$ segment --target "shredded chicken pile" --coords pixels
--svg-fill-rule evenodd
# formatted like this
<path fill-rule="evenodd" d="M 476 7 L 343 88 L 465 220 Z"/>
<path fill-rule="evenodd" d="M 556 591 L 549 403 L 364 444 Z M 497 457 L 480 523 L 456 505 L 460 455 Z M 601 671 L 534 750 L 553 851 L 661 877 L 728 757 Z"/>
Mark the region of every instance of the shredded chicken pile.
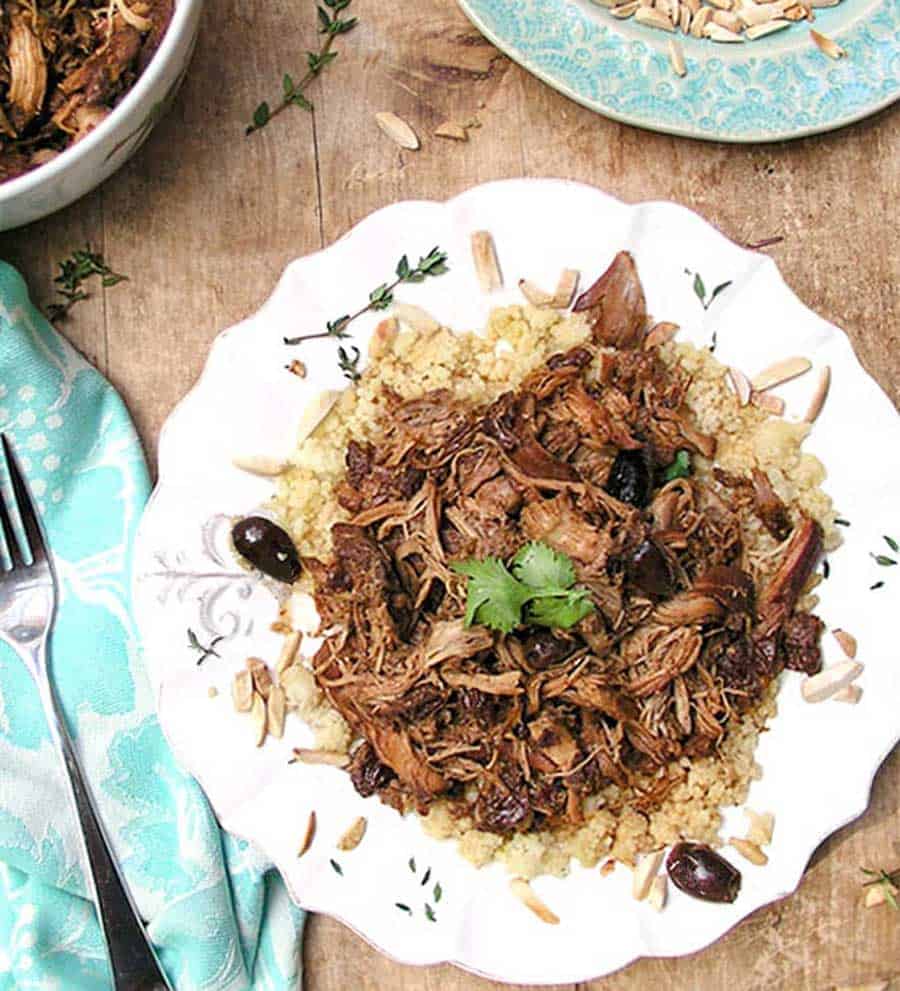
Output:
<path fill-rule="evenodd" d="M 92 131 L 109 113 L 138 78 L 158 48 L 173 13 L 174 0 L 22 0 L 0 4 L 0 182 L 14 178 L 45 163 Z"/>
<path fill-rule="evenodd" d="M 315 581 L 317 606 L 328 634 L 313 662 L 317 682 L 360 740 L 349 769 L 358 792 L 424 813 L 438 798 L 483 830 L 502 833 L 580 823 L 587 798 L 612 782 L 629 790 L 637 809 L 657 805 L 683 772 L 677 759 L 710 753 L 784 667 L 812 672 L 820 668 L 820 620 L 794 608 L 821 552 L 822 534 L 817 522 L 788 512 L 761 471 L 748 478 L 723 474 L 662 479 L 680 449 L 714 458 L 716 441 L 698 431 L 685 404 L 689 376 L 643 343 L 648 322 L 643 292 L 631 256 L 623 252 L 575 305 L 592 327 L 592 341 L 552 357 L 521 384 L 489 405 L 471 408 L 443 389 L 406 401 L 386 392 L 379 445 L 350 442 L 338 498 L 352 519 L 333 525 L 333 558 L 304 561 Z M 570 630 L 521 627 L 506 636 L 480 625 L 464 626 L 465 580 L 449 568 L 452 561 L 493 555 L 508 561 L 526 542 L 542 541 L 572 558 L 580 585 L 589 588 L 595 610 Z M 753 513 L 781 544 L 766 581 L 755 581 L 746 562 L 746 521 Z"/>

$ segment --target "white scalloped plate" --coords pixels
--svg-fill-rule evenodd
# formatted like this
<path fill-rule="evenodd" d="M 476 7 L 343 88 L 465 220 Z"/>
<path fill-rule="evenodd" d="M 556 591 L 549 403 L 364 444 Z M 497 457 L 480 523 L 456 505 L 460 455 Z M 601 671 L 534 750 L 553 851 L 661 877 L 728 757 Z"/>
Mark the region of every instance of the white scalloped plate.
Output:
<path fill-rule="evenodd" d="M 708 945 L 757 908 L 795 890 L 811 853 L 830 833 L 864 812 L 874 772 L 898 739 L 900 670 L 894 646 L 900 569 L 879 568 L 870 557 L 896 522 L 896 494 L 900 489 L 900 422 L 890 402 L 860 367 L 844 334 L 801 305 L 767 257 L 739 248 L 685 208 L 666 203 L 623 204 L 590 187 L 552 180 L 518 180 L 479 186 L 446 203 L 397 203 L 370 216 L 328 249 L 292 263 L 260 312 L 217 337 L 199 383 L 170 417 L 160 438 L 160 481 L 142 523 L 135 558 L 135 598 L 149 669 L 160 696 L 160 720 L 179 759 L 201 783 L 224 827 L 258 845 L 280 869 L 299 905 L 339 918 L 377 947 L 403 963 L 428 964 L 446 961 L 499 980 L 527 983 L 577 982 L 608 973 L 642 956 L 681 956 Z M 629 899 L 630 872 L 620 867 L 608 878 L 575 865 L 566 879 L 540 878 L 533 886 L 562 919 L 560 926 L 545 926 L 510 895 L 503 867 L 475 870 L 448 844 L 427 838 L 417 823 L 355 793 L 344 771 L 287 763 L 291 747 L 309 743 L 308 729 L 291 716 L 284 739 L 253 748 L 249 720 L 231 711 L 229 677 L 250 653 L 274 660 L 279 639 L 268 629 L 276 611 L 270 588 L 237 567 L 226 550 L 227 515 L 245 513 L 269 497 L 270 483 L 232 468 L 234 453 L 290 451 L 301 409 L 318 390 L 343 386 L 330 340 L 305 345 L 306 381 L 284 372 L 285 362 L 296 355 L 281 338 L 314 330 L 364 301 L 372 287 L 386 280 L 401 253 L 416 259 L 437 244 L 449 251 L 451 272 L 398 293 L 458 329 L 482 327 L 491 306 L 517 300 L 516 281 L 524 275 L 550 287 L 563 266 L 581 269 L 585 283 L 598 276 L 621 247 L 635 254 L 653 315 L 680 323 L 687 338 L 706 344 L 717 331 L 719 358 L 753 373 L 776 358 L 801 353 L 833 369 L 831 393 L 807 446 L 829 465 L 828 490 L 850 525 L 822 590 L 821 614 L 829 625 L 853 630 L 865 668 L 860 704 L 802 704 L 796 674 L 783 678 L 777 718 L 758 749 L 765 776 L 752 788 L 750 805 L 777 812 L 777 826 L 767 868 L 744 865 L 742 894 L 732 906 L 705 905 L 673 891 L 661 914 Z M 469 232 L 483 227 L 494 234 L 508 289 L 486 297 L 478 291 L 469 251 Z M 336 853 L 334 841 L 358 814 L 368 817 L 368 834 L 355 852 Z M 225 633 L 217 657 L 198 667 L 185 639 L 188 626 L 204 640 Z M 803 412 L 815 382 L 809 374 L 782 389 L 791 417 Z M 686 268 L 701 273 L 708 287 L 734 280 L 706 312 L 695 297 Z M 311 809 L 318 815 L 317 841 L 302 860 L 295 855 Z M 377 318 L 370 315 L 354 324 L 354 340 L 362 350 Z M 826 636 L 826 660 L 839 659 L 838 646 Z M 736 808 L 727 813 L 729 821 L 741 829 L 742 817 Z M 423 915 L 426 899 L 435 910 L 435 922 Z M 394 906 L 408 903 L 411 917 Z"/>

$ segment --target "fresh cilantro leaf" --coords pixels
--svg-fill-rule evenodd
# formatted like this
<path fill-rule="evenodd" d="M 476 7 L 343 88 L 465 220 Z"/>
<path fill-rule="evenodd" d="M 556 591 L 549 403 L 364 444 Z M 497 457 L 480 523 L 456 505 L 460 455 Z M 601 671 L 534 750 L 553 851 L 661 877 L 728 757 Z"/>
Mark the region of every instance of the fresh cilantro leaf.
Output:
<path fill-rule="evenodd" d="M 530 542 L 520 549 L 512 561 L 512 571 L 516 578 L 534 588 L 553 586 L 562 589 L 569 589 L 575 582 L 575 572 L 570 557 L 555 550 L 543 542 Z"/>
<path fill-rule="evenodd" d="M 482 561 L 474 560 L 453 563 L 452 568 L 458 573 L 469 577 L 465 621 L 467 626 L 477 622 L 505 633 L 511 632 L 520 621 L 522 607 L 530 596 L 531 590 L 516 580 L 500 559 L 489 557 Z"/>
<path fill-rule="evenodd" d="M 570 628 L 591 613 L 594 608 L 588 589 L 577 588 L 561 592 L 556 595 L 542 596 L 531 601 L 527 606 L 526 619 L 531 624 L 555 628 Z"/>
<path fill-rule="evenodd" d="M 672 481 L 673 479 L 690 476 L 691 470 L 691 461 L 689 451 L 682 449 L 677 452 L 675 460 L 665 469 L 663 477 L 666 482 Z"/>

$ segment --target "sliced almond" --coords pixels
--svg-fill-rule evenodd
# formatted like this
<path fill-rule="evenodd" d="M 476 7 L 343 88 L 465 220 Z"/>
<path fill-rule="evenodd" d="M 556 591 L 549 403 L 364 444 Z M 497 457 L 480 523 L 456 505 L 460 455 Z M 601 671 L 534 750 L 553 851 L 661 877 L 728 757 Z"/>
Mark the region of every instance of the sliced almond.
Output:
<path fill-rule="evenodd" d="M 246 661 L 246 666 L 252 677 L 255 690 L 261 695 L 264 700 L 268 699 L 273 682 L 268 668 L 264 661 L 255 657 L 249 657 Z"/>
<path fill-rule="evenodd" d="M 750 402 L 752 391 L 751 383 L 747 376 L 740 370 L 731 366 L 728 370 L 728 377 L 738 399 L 740 405 L 745 406 Z"/>
<path fill-rule="evenodd" d="M 509 887 L 512 893 L 543 922 L 553 925 L 558 925 L 560 921 L 559 917 L 536 895 L 527 880 L 520 878 L 515 878 L 510 881 Z"/>
<path fill-rule="evenodd" d="M 702 38 L 706 27 L 711 17 L 713 12 L 710 7 L 703 6 L 694 14 L 691 22 L 690 31 L 691 36 L 698 38 Z"/>
<path fill-rule="evenodd" d="M 668 40 L 668 50 L 670 62 L 675 73 L 680 77 L 684 77 L 687 73 L 683 47 L 679 40 L 673 39 Z"/>
<path fill-rule="evenodd" d="M 742 36 L 719 25 L 714 23 L 708 23 L 703 30 L 703 36 L 713 41 L 721 43 L 741 43 L 745 40 Z"/>
<path fill-rule="evenodd" d="M 744 1 L 735 11 L 736 15 L 746 27 L 750 28 L 763 25 L 773 20 L 777 16 L 778 12 L 773 5 L 760 4 Z"/>
<path fill-rule="evenodd" d="M 708 0 L 708 3 L 713 7 L 724 10 L 731 10 L 733 7 L 733 0 Z"/>
<path fill-rule="evenodd" d="M 374 330 L 368 346 L 368 353 L 371 358 L 380 358 L 389 351 L 399 331 L 398 320 L 393 316 L 379 322 Z"/>
<path fill-rule="evenodd" d="M 348 754 L 334 751 L 299 748 L 294 748 L 291 763 L 298 762 L 316 765 L 326 765 L 338 767 L 346 767 L 349 763 L 350 759 Z"/>
<path fill-rule="evenodd" d="M 775 416 L 783 416 L 785 409 L 785 404 L 783 399 L 771 393 L 752 391 L 750 398 L 750 403 Z"/>
<path fill-rule="evenodd" d="M 804 19 L 807 13 L 806 8 L 799 4 L 788 8 L 784 13 L 784 18 L 792 22 L 796 22 Z"/>
<path fill-rule="evenodd" d="M 748 28 L 745 32 L 746 37 L 750 40 L 754 40 L 780 31 L 790 26 L 790 21 L 782 19 L 773 19 L 767 23 Z"/>
<path fill-rule="evenodd" d="M 287 370 L 301 379 L 307 377 L 307 368 L 305 364 L 298 359 L 294 359 L 286 366 Z"/>
<path fill-rule="evenodd" d="M 868 908 L 876 907 L 887 902 L 887 885 L 880 883 L 868 885 L 864 898 L 864 905 Z M 899 892 L 895 886 L 890 885 L 891 893 L 896 897 Z"/>
<path fill-rule="evenodd" d="M 673 339 L 680 329 L 679 325 L 671 322 L 660 322 L 655 324 L 645 336 L 643 344 L 643 349 L 649 349 L 653 347 L 659 346 Z"/>
<path fill-rule="evenodd" d="M 774 830 L 774 814 L 770 812 L 758 813 L 751 809 L 745 807 L 744 811 L 749 824 L 747 839 L 760 847 L 767 845 L 771 842 Z"/>
<path fill-rule="evenodd" d="M 446 121 L 435 129 L 434 133 L 436 136 L 458 141 L 467 141 L 468 137 L 467 130 L 461 125 L 454 121 Z"/>
<path fill-rule="evenodd" d="M 829 666 L 819 673 L 806 678 L 801 685 L 801 693 L 805 701 L 812 703 L 817 703 L 828 699 L 852 683 L 862 672 L 864 668 L 860 662 L 849 659 Z"/>
<path fill-rule="evenodd" d="M 518 283 L 518 287 L 527 301 L 535 307 L 544 308 L 553 306 L 554 296 L 543 290 L 530 280 L 520 279 Z"/>
<path fill-rule="evenodd" d="M 667 898 L 667 876 L 664 874 L 658 874 L 653 880 L 646 900 L 648 905 L 658 912 L 662 911 L 666 904 Z"/>
<path fill-rule="evenodd" d="M 608 876 L 615 871 L 616 863 L 615 859 L 609 858 L 600 866 L 599 873 L 604 877 Z"/>
<path fill-rule="evenodd" d="M 748 839 L 744 839 L 736 837 L 731 837 L 728 842 L 740 855 L 750 862 L 758 866 L 763 866 L 768 863 L 768 858 L 764 851 L 755 843 Z"/>
<path fill-rule="evenodd" d="M 858 646 L 856 638 L 851 634 L 843 629 L 837 628 L 832 631 L 833 636 L 840 646 L 844 653 L 848 658 L 855 659 L 857 654 Z"/>
<path fill-rule="evenodd" d="M 654 878 L 658 873 L 664 856 L 664 851 L 660 850 L 644 855 L 634 871 L 632 881 L 632 895 L 635 900 L 641 901 L 647 897 Z"/>
<path fill-rule="evenodd" d="M 568 269 L 564 269 L 561 273 L 554 291 L 552 305 L 556 308 L 563 309 L 568 308 L 572 301 L 578 286 L 580 275 L 579 270 Z"/>
<path fill-rule="evenodd" d="M 298 859 L 302 857 L 310 848 L 315 837 L 317 818 L 314 809 L 309 815 L 306 828 L 297 854 Z"/>
<path fill-rule="evenodd" d="M 494 241 L 489 231 L 475 231 L 471 236 L 471 245 L 474 264 L 476 273 L 482 292 L 489 293 L 502 287 L 503 283 L 497 259 Z"/>
<path fill-rule="evenodd" d="M 632 17 L 639 7 L 637 0 L 633 0 L 616 6 L 610 9 L 610 14 L 619 19 L 626 19 Z"/>
<path fill-rule="evenodd" d="M 363 838 L 367 827 L 367 821 L 365 817 L 358 817 L 344 833 L 337 842 L 337 848 L 342 851 L 350 851 L 354 849 L 359 845 Z"/>
<path fill-rule="evenodd" d="M 410 150 L 417 150 L 420 146 L 419 139 L 410 125 L 395 113 L 386 111 L 375 113 L 375 119 L 380 129 L 392 140 L 401 147 Z"/>
<path fill-rule="evenodd" d="M 297 427 L 297 442 L 301 443 L 313 435 L 318 427 L 331 411 L 341 395 L 341 391 L 333 390 L 324 390 L 312 399 L 302 412 Z"/>
<path fill-rule="evenodd" d="M 691 21 L 693 16 L 691 8 L 686 3 L 682 3 L 680 11 L 679 26 L 682 33 L 687 34 L 689 33 Z"/>
<path fill-rule="evenodd" d="M 713 15 L 713 22 L 737 34 L 742 31 L 743 25 L 739 18 L 732 11 L 718 10 Z"/>
<path fill-rule="evenodd" d="M 670 32 L 675 32 L 675 26 L 666 14 L 654 8 L 650 8 L 640 7 L 634 14 L 635 21 L 649 27 Z"/>
<path fill-rule="evenodd" d="M 284 732 L 286 705 L 286 698 L 284 690 L 278 686 L 273 686 L 267 700 L 267 712 L 268 732 L 277 739 L 282 739 Z"/>
<path fill-rule="evenodd" d="M 232 682 L 232 697 L 235 710 L 239 712 L 249 712 L 252 706 L 253 692 L 253 683 L 251 673 L 247 670 L 241 670 L 236 673 Z"/>
<path fill-rule="evenodd" d="M 826 365 L 821 369 L 815 391 L 811 400 L 808 408 L 803 418 L 805 422 L 812 423 L 818 418 L 828 394 L 830 386 L 831 375 L 830 366 Z"/>
<path fill-rule="evenodd" d="M 837 60 L 846 55 L 846 51 L 831 38 L 819 32 L 814 29 L 810 29 L 810 36 L 819 49 L 830 58 Z"/>
<path fill-rule="evenodd" d="M 815 9 L 828 8 L 834 7 L 840 4 L 842 0 L 810 0 L 810 6 Z"/>
<path fill-rule="evenodd" d="M 754 389 L 760 393 L 793 379 L 805 373 L 812 367 L 812 363 L 805 357 L 796 356 L 781 360 L 767 367 L 752 378 L 751 383 Z"/>
<path fill-rule="evenodd" d="M 284 460 L 269 456 L 256 454 L 240 455 L 232 457 L 232 464 L 240 470 L 263 477 L 274 477 L 280 475 L 286 470 L 287 466 Z"/>
<path fill-rule="evenodd" d="M 276 671 L 279 676 L 293 664 L 299 647 L 301 635 L 299 631 L 293 631 L 285 635 L 276 666 Z"/>
<path fill-rule="evenodd" d="M 855 705 L 860 701 L 863 691 L 860 685 L 852 684 L 832 695 L 832 700 L 835 701 Z"/>
<path fill-rule="evenodd" d="M 395 302 L 392 307 L 392 312 L 396 318 L 415 332 L 423 334 L 430 334 L 440 330 L 440 323 L 436 320 L 424 309 L 415 305 L 402 302 Z"/>
<path fill-rule="evenodd" d="M 250 714 L 253 728 L 256 747 L 261 747 L 265 740 L 267 733 L 267 713 L 266 704 L 261 695 L 255 692 L 253 692 Z"/>

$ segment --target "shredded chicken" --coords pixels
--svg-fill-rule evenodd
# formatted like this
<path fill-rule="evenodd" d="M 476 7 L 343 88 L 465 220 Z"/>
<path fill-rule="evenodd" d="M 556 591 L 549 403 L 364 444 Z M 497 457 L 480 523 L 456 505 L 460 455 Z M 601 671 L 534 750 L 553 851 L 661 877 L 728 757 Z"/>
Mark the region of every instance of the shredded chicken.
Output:
<path fill-rule="evenodd" d="M 762 471 L 745 478 L 705 472 L 664 482 L 663 472 L 681 448 L 712 457 L 716 440 L 699 432 L 684 401 L 690 380 L 680 365 L 664 362 L 656 346 L 641 347 L 648 318 L 634 261 L 624 252 L 574 307 L 589 316 L 592 341 L 552 357 L 514 389 L 487 406 L 466 406 L 445 389 L 406 401 L 386 390 L 378 444 L 349 443 L 338 499 L 352 519 L 333 525 L 333 557 L 305 562 L 315 581 L 316 603 L 328 635 L 313 661 L 316 681 L 359 739 L 348 770 L 359 793 L 424 812 L 438 798 L 482 829 L 502 834 L 582 821 L 586 799 L 611 782 L 631 789 L 634 806 L 647 810 L 660 803 L 680 772 L 678 760 L 712 752 L 733 722 L 752 709 L 784 666 L 813 671 L 820 665 L 818 620 L 795 609 L 821 551 L 822 530 L 807 517 L 792 520 Z M 452 561 L 496 555 L 507 561 L 532 538 L 569 555 L 580 584 L 590 590 L 594 611 L 568 631 L 522 626 L 507 635 L 463 623 L 466 581 L 450 568 Z M 744 552 L 747 527 L 756 513 L 785 544 L 763 574 Z M 648 772 L 659 773 L 651 788 L 637 789 Z"/>

